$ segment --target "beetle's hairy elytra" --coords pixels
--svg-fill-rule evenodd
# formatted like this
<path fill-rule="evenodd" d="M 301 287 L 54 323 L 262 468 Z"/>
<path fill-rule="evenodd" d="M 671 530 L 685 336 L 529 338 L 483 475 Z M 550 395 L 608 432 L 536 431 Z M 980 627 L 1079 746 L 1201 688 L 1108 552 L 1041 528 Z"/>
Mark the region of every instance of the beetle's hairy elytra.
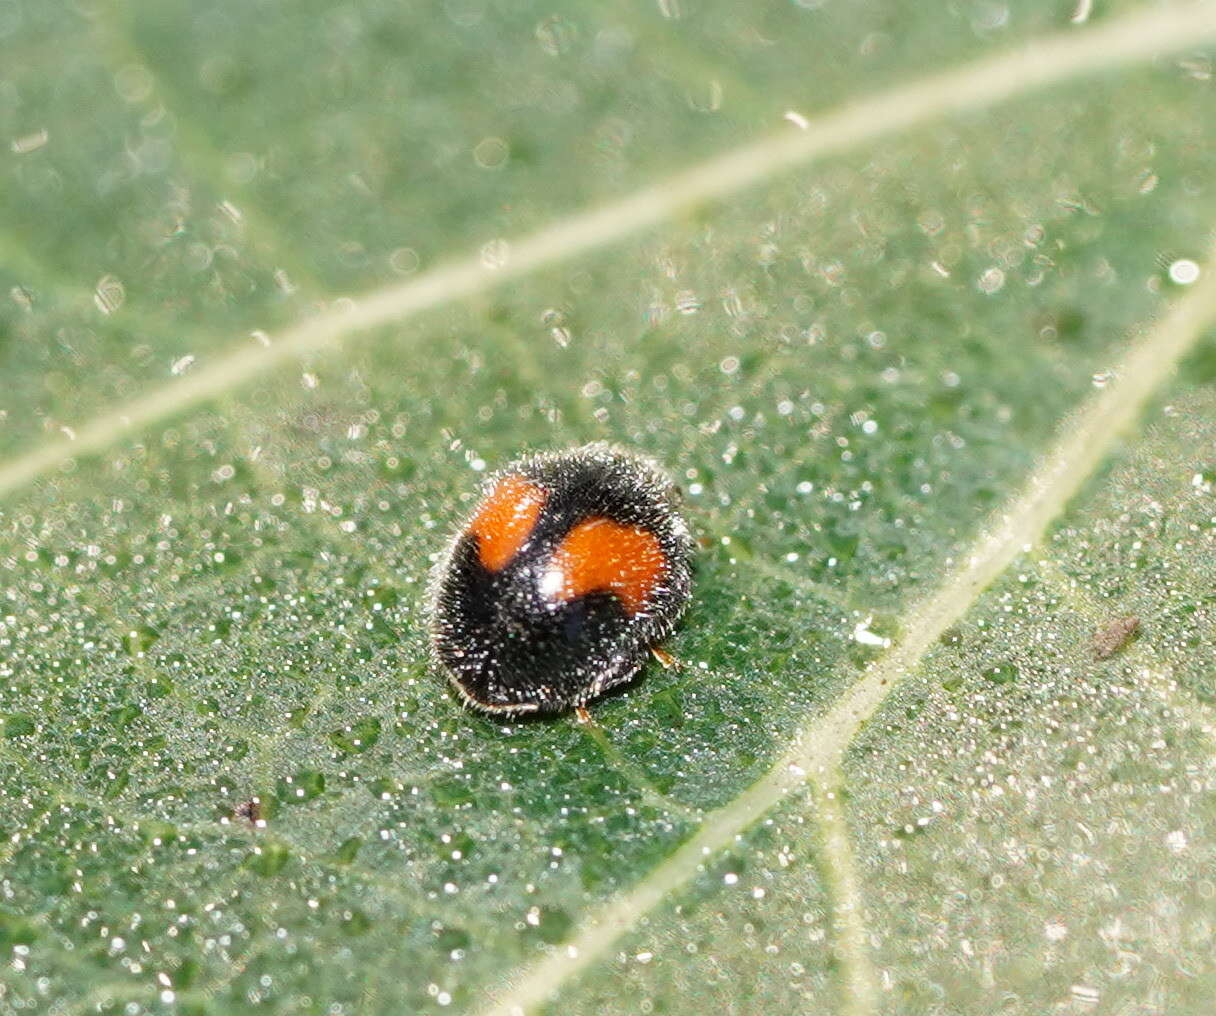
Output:
<path fill-rule="evenodd" d="M 655 646 L 668 636 L 689 602 L 693 541 L 680 511 L 676 489 L 658 466 L 647 459 L 606 444 L 593 444 L 569 451 L 524 456 L 488 478 L 472 516 L 458 529 L 433 574 L 430 600 L 432 641 L 437 659 L 463 700 L 477 709 L 508 714 L 558 712 L 577 707 L 633 678 Z"/>

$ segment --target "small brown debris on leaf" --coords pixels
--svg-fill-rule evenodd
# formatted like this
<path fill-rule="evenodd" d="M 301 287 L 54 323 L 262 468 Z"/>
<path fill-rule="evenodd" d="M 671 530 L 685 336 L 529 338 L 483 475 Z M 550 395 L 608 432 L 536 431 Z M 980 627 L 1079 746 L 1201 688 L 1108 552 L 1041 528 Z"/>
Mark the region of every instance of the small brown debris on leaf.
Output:
<path fill-rule="evenodd" d="M 1093 649 L 1095 658 L 1099 660 L 1109 659 L 1126 646 L 1138 633 L 1140 626 L 1140 618 L 1130 615 L 1116 618 L 1099 628 L 1095 633 L 1093 639 Z"/>
<path fill-rule="evenodd" d="M 241 802 L 235 808 L 233 814 L 235 818 L 244 820 L 255 826 L 261 827 L 265 824 L 262 817 L 262 810 L 260 801 L 256 798 Z"/>

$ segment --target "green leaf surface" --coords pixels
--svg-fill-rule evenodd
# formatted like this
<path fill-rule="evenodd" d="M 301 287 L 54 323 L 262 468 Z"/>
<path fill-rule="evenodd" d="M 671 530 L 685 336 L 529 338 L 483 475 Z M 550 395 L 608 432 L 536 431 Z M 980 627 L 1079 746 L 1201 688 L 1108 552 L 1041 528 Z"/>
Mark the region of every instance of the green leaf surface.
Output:
<path fill-rule="evenodd" d="M 0 674 L 0 1013 L 785 1012 L 1007 1014 L 1206 1011 L 1216 990 L 1214 615 L 1216 608 L 1216 284 L 1207 265 L 1216 213 L 1212 6 L 653 2 L 241 3 L 0 1 Z M 667 648 L 680 659 L 594 706 L 594 721 L 502 723 L 463 710 L 428 658 L 425 593 L 429 569 L 488 471 L 520 452 L 594 440 L 638 447 L 672 470 L 700 542 L 693 609 Z"/>

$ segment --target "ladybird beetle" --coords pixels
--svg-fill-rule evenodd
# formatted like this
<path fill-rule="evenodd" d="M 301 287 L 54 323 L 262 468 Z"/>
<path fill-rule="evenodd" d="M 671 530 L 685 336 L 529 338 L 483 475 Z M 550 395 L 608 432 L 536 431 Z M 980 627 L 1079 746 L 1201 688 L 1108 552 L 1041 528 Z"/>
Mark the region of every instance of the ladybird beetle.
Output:
<path fill-rule="evenodd" d="M 530 455 L 513 462 L 487 480 L 479 503 L 438 564 L 431 588 L 431 633 L 436 655 L 462 699 L 476 709 L 505 714 L 552 713 L 578 707 L 634 677 L 651 650 L 671 632 L 690 599 L 692 540 L 678 507 L 677 492 L 668 478 L 650 461 L 602 443 L 563 452 Z"/>

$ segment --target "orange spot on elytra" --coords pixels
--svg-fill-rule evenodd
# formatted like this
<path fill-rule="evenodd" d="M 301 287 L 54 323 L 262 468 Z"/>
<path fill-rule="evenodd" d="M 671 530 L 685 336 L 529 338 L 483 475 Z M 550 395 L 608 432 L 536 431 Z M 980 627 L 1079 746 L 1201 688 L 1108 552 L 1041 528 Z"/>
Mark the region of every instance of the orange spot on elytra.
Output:
<path fill-rule="evenodd" d="M 647 529 L 620 524 L 605 518 L 593 518 L 574 527 L 554 551 L 549 570 L 554 579 L 544 583 L 545 591 L 557 599 L 569 601 L 591 592 L 608 591 L 616 595 L 628 613 L 633 614 L 642 609 L 660 581 L 666 568 L 665 558 L 657 537 Z"/>
<path fill-rule="evenodd" d="M 480 561 L 489 571 L 496 572 L 505 567 L 522 547 L 533 530 L 547 497 L 546 492 L 517 475 L 509 475 L 502 478 L 478 508 L 469 526 L 469 532 L 477 537 Z"/>

